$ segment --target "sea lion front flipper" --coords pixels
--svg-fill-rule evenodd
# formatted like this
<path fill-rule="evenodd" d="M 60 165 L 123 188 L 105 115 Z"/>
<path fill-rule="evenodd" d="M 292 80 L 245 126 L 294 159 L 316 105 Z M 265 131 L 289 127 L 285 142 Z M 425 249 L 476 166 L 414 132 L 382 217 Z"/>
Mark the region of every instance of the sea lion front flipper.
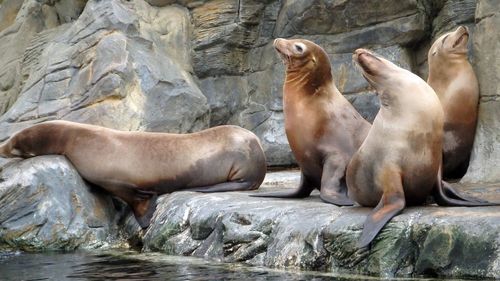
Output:
<path fill-rule="evenodd" d="M 283 198 L 304 198 L 309 196 L 314 189 L 314 187 L 303 173 L 301 171 L 301 176 L 300 183 L 297 189 L 290 191 L 271 192 L 263 193 L 256 193 L 249 195 L 252 197 L 260 197 Z"/>
<path fill-rule="evenodd" d="M 364 224 L 362 234 L 357 244 L 358 247 L 360 248 L 368 246 L 388 221 L 398 214 L 403 210 L 405 206 L 405 200 L 403 194 L 394 193 L 388 196 L 384 195 L 379 203 L 373 211 L 368 215 L 367 219 Z"/>
<path fill-rule="evenodd" d="M 347 195 L 347 187 L 344 178 L 345 180 L 346 161 L 341 161 L 341 159 L 334 158 L 330 158 L 325 161 L 323 168 L 323 171 L 321 181 L 320 198 L 325 202 L 333 204 L 339 206 L 350 206 L 354 205 L 354 201 L 351 200 Z"/>
<path fill-rule="evenodd" d="M 386 167 L 380 170 L 382 170 L 377 181 L 381 186 L 383 193 L 381 199 L 376 207 L 368 216 L 364 224 L 362 234 L 357 244 L 360 248 L 368 246 L 388 221 L 401 212 L 404 208 L 406 203 L 402 181 L 400 173 Z"/>
<path fill-rule="evenodd" d="M 100 181 L 99 185 L 105 190 L 124 201 L 130 206 L 139 225 L 144 229 L 150 225 L 150 221 L 156 209 L 156 201 L 158 197 L 157 193 L 155 192 L 139 189 L 139 187 L 129 183 L 110 180 Z"/>
<path fill-rule="evenodd" d="M 134 215 L 138 223 L 142 229 L 145 229 L 149 227 L 152 218 L 157 206 L 157 201 L 158 195 L 155 193 L 150 193 L 148 197 L 148 195 L 144 196 L 150 198 L 144 198 L 141 205 L 142 208 L 138 208 L 137 206 L 132 206 Z M 141 193 L 141 191 L 138 192 Z"/>

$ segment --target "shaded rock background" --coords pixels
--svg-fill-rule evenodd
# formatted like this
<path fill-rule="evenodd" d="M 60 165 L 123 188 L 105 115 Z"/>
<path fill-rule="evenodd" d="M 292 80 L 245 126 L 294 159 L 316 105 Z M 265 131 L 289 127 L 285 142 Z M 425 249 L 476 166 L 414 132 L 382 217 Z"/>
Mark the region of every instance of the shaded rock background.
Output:
<path fill-rule="evenodd" d="M 433 39 L 465 23 L 474 32 L 471 55 L 481 86 L 480 117 L 470 168 L 463 182 L 499 182 L 500 147 L 499 82 L 500 2 L 495 0 L 386 0 L 379 1 L 339 0 L 296 1 L 278 0 L 131 0 L 23 0 L 0 0 L 0 139 L 5 139 L 17 130 L 46 120 L 61 119 L 95 124 L 123 130 L 189 132 L 222 124 L 237 124 L 253 131 L 262 139 L 269 166 L 286 166 L 295 164 L 284 133 L 281 90 L 284 76 L 283 66 L 272 46 L 273 39 L 278 37 L 310 39 L 323 46 L 330 56 L 337 87 L 369 121 L 378 111 L 378 99 L 352 64 L 351 53 L 358 47 L 370 48 L 426 78 L 426 53 Z M 469 209 L 432 207 L 410 209 L 387 226 L 372 251 L 354 249 L 354 244 L 368 209 L 338 207 L 321 203 L 317 196 L 305 201 L 249 200 L 245 193 L 212 194 L 176 193 L 162 197 L 152 226 L 143 237 L 136 224 L 123 205 L 85 183 L 64 157 L 51 156 L 3 163 L 0 185 L 0 247 L 31 250 L 134 246 L 174 254 L 203 256 L 258 265 L 375 274 L 389 276 L 427 275 L 500 278 L 498 207 Z M 475 190 L 466 184 L 467 189 L 482 195 L 500 194 L 496 184 Z M 297 175 L 286 181 L 286 187 L 295 187 Z"/>
<path fill-rule="evenodd" d="M 478 77 L 480 88 L 480 97 L 478 125 L 475 140 L 468 171 L 462 181 L 465 182 L 500 182 L 500 134 L 500 34 L 498 31 L 500 24 L 500 2 L 493 0 L 479 0 L 476 12 L 476 31 L 473 37 L 473 48 L 475 59 L 475 70 Z"/>
<path fill-rule="evenodd" d="M 465 24 L 473 30 L 476 0 L 386 0 L 382 1 L 334 0 L 305 1 L 267 0 L 223 0 L 177 1 L 169 0 L 99 1 L 71 0 L 65 1 L 5 0 L 0 5 L 0 47 L 3 51 L 0 62 L 0 139 L 4 139 L 21 128 L 50 119 L 62 119 L 95 124 L 118 129 L 171 132 L 189 132 L 222 124 L 237 124 L 253 131 L 262 139 L 269 165 L 286 166 L 295 164 L 284 133 L 282 103 L 283 66 L 272 46 L 273 39 L 278 37 L 311 39 L 324 47 L 332 60 L 334 76 L 338 87 L 361 113 L 371 122 L 378 111 L 378 99 L 352 64 L 351 53 L 358 47 L 371 48 L 425 78 L 427 74 L 426 53 L 433 39 L 458 25 Z M 498 133 L 493 144 L 481 139 L 474 152 L 482 163 L 489 148 L 498 144 Z M 494 40 L 475 33 L 473 54 Z M 497 124 L 480 125 L 479 135 L 497 129 Z M 482 181 L 484 176 L 476 172 L 469 177 L 469 181 Z M 499 10 L 494 1 L 484 10 Z M 492 24 L 490 30 L 480 34 L 495 34 L 496 26 Z M 482 116 L 490 116 L 490 111 L 484 106 Z M 480 69 L 483 59 L 478 58 L 476 68 Z M 498 180 L 500 176 L 496 175 L 483 180 Z M 483 77 L 484 83 L 491 85 L 491 79 Z"/>

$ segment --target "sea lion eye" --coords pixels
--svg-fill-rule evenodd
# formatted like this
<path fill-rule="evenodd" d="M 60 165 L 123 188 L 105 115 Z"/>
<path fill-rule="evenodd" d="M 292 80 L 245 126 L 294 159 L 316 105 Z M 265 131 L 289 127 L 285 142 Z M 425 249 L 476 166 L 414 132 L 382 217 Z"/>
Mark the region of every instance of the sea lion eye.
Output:
<path fill-rule="evenodd" d="M 302 44 L 295 44 L 294 46 L 297 51 L 301 53 L 304 51 L 304 47 L 302 46 L 300 45 Z"/>

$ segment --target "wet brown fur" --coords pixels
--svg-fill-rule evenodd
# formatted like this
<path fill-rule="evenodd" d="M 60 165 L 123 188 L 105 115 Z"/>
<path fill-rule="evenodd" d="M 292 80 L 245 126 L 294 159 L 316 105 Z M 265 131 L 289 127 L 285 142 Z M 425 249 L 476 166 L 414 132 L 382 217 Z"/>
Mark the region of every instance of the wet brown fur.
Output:
<path fill-rule="evenodd" d="M 157 195 L 180 190 L 189 190 L 209 192 L 214 191 L 249 190 L 257 189 L 262 182 L 266 171 L 265 157 L 259 140 L 253 133 L 237 126 L 221 126 L 190 134 L 174 134 L 118 131 L 102 127 L 65 121 L 51 121 L 32 126 L 17 133 L 0 146 L 0 155 L 7 157 L 28 157 L 51 154 L 65 155 L 86 180 L 100 186 L 129 204 L 143 227 L 150 221 L 140 221 L 154 206 L 150 199 Z"/>

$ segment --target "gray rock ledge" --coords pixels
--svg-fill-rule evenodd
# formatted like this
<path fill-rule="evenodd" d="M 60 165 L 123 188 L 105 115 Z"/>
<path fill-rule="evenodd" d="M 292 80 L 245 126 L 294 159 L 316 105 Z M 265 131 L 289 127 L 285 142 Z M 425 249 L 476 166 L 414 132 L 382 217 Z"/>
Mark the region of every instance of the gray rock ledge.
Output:
<path fill-rule="evenodd" d="M 500 207 L 439 207 L 433 205 L 407 208 L 387 225 L 376 239 L 371 249 L 357 249 L 355 244 L 360 234 L 364 220 L 371 209 L 359 207 L 339 207 L 321 202 L 318 192 L 303 200 L 255 198 L 247 196 L 252 192 L 241 192 L 210 194 L 203 194 L 188 192 L 178 192 L 160 198 L 157 211 L 149 228 L 143 238 L 144 250 L 162 252 L 166 254 L 205 257 L 225 262 L 242 262 L 250 265 L 308 270 L 318 270 L 338 273 L 379 275 L 385 277 L 432 276 L 468 278 L 500 278 Z M 269 173 L 259 192 L 266 192 L 276 188 L 293 187 L 298 183 L 299 176 L 296 171 Z M 500 185 L 484 187 L 468 188 L 467 193 L 492 200 L 500 200 Z"/>
<path fill-rule="evenodd" d="M 385 277 L 432 276 L 463 278 L 500 278 L 500 207 L 482 207 L 478 208 L 425 206 L 408 208 L 385 227 L 370 249 L 356 249 L 355 244 L 360 234 L 364 220 L 371 209 L 359 207 L 339 207 L 321 202 L 317 192 L 308 198 L 300 200 L 271 199 L 248 197 L 253 192 L 238 192 L 205 194 L 190 192 L 178 192 L 161 196 L 150 228 L 142 232 L 126 208 L 108 195 L 95 189 L 82 180 L 68 161 L 63 156 L 43 156 L 21 161 L 15 160 L 0 164 L 0 250 L 45 251 L 50 250 L 97 249 L 142 247 L 142 251 L 213 259 L 223 262 L 232 262 L 283 269 L 317 270 L 342 274 L 376 275 Z M 259 192 L 295 187 L 299 179 L 298 171 L 269 172 Z M 500 184 L 478 187 L 462 186 L 467 193 L 500 202 Z"/>

